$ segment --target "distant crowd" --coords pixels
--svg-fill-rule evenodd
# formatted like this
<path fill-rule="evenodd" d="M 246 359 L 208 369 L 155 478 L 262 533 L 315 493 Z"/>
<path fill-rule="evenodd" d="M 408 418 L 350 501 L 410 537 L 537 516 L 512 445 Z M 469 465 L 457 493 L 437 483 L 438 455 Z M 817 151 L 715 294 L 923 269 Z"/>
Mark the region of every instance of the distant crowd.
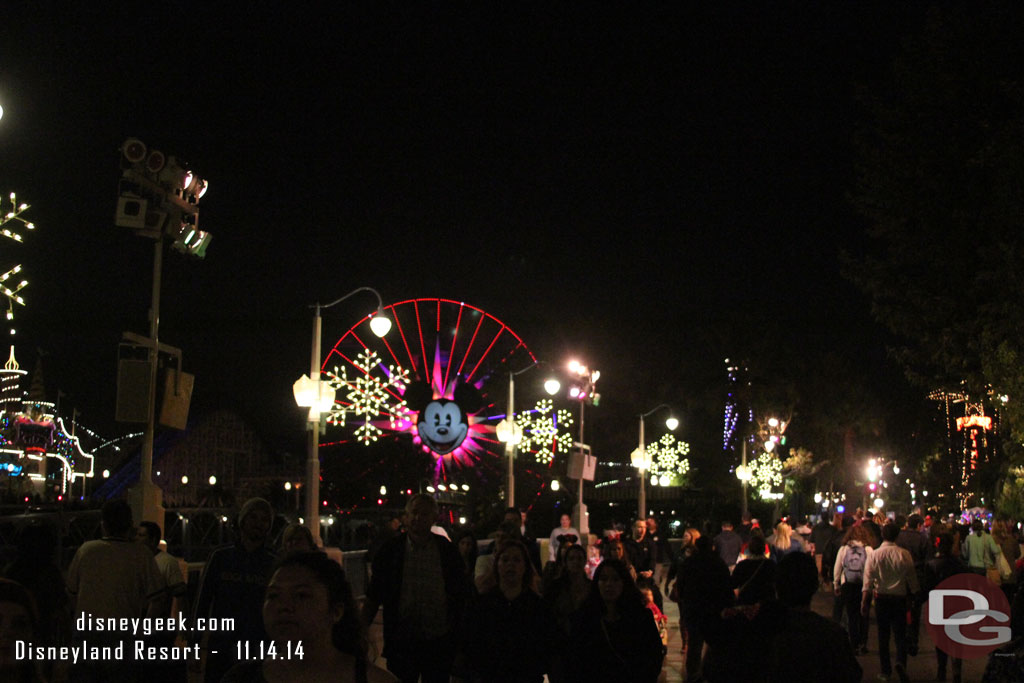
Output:
<path fill-rule="evenodd" d="M 990 658 L 984 681 L 1024 680 L 1023 591 L 1016 590 L 1024 567 L 1016 524 L 1009 519 L 975 520 L 969 525 L 932 516 L 825 515 L 814 525 L 781 519 L 766 532 L 756 519 L 684 528 L 681 545 L 675 553 L 653 517 L 583 536 L 563 514 L 543 543 L 529 534 L 526 513 L 509 507 L 497 531 L 482 540 L 467 529 L 441 529 L 435 498 L 422 493 L 410 497 L 403 516 L 385 527 L 370 547 L 366 596 L 357 603 L 338 553 L 323 552 L 306 526 L 288 525 L 277 548 L 267 545 L 275 515 L 268 501 L 252 498 L 237 511 L 237 541 L 210 554 L 198 584 L 189 592 L 180 561 L 161 547 L 159 526 L 148 520 L 136 525 L 126 501 L 109 501 L 102 510 L 103 537 L 83 542 L 65 572 L 55 561 L 53 528 L 29 525 L 22 533 L 16 559 L 4 568 L 0 585 L 0 681 L 228 682 L 325 681 L 504 683 L 653 683 L 660 679 L 672 629 L 665 600 L 677 603 L 687 681 L 860 681 L 869 646 L 868 615 L 874 610 L 882 675 L 907 681 L 906 659 L 919 653 L 921 610 L 929 591 L 955 573 L 974 573 L 999 586 L 1011 603 L 1014 640 Z M 961 680 L 962 663 L 938 650 L 936 677 Z M 832 618 L 814 613 L 810 602 L 820 590 L 832 596 Z M 380 618 L 383 648 L 378 652 L 367 631 Z"/>

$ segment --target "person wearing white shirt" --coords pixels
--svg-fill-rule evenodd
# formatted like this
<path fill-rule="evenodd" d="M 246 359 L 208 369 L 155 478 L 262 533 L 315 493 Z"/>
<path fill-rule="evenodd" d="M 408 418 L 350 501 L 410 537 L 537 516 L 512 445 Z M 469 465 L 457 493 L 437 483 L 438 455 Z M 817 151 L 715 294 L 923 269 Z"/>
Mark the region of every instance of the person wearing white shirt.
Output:
<path fill-rule="evenodd" d="M 869 608 L 871 595 L 875 596 L 879 641 L 879 654 L 882 674 L 889 676 L 892 672 L 889 649 L 890 633 L 896 638 L 896 673 L 902 683 L 910 680 L 906 672 L 907 653 L 906 642 L 906 615 L 909 596 L 918 593 L 920 588 L 912 557 L 908 551 L 895 544 L 899 531 L 898 527 L 890 521 L 882 529 L 882 543 L 870 556 L 865 568 L 862 598 L 862 613 L 866 616 Z"/>
<path fill-rule="evenodd" d="M 560 526 L 554 529 L 551 534 L 549 541 L 549 561 L 556 561 L 559 542 L 558 537 L 565 535 L 573 535 L 579 538 L 579 532 L 571 526 L 571 517 L 568 513 L 563 513 L 560 518 Z"/>

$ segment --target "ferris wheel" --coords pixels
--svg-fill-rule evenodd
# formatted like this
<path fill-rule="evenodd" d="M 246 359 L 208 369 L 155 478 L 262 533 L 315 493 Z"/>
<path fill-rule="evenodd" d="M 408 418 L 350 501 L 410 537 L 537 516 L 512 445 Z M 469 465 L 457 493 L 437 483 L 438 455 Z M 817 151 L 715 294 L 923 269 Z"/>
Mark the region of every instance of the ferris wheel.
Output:
<path fill-rule="evenodd" d="M 503 400 L 509 372 L 521 370 L 537 360 L 518 334 L 499 319 L 477 307 L 451 299 L 421 298 L 402 301 L 383 307 L 383 311 L 394 323 L 388 336 L 379 339 L 370 329 L 370 316 L 366 316 L 339 338 L 327 355 L 320 369 L 335 388 L 335 406 L 327 416 L 327 423 L 340 429 L 335 440 L 329 428 L 326 446 L 355 442 L 367 445 L 385 439 L 405 440 L 432 456 L 437 476 L 468 467 L 497 468 L 505 446 L 497 439 L 495 428 L 506 412 Z"/>

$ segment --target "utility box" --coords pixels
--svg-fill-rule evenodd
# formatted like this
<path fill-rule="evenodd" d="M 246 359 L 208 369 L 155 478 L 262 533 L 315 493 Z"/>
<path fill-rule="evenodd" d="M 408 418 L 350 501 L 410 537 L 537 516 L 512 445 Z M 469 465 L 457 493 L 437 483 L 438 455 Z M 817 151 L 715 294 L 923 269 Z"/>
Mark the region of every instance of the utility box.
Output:
<path fill-rule="evenodd" d="M 162 397 L 159 413 L 159 424 L 166 427 L 182 430 L 186 429 L 191 396 L 194 384 L 194 375 L 168 368 L 164 373 L 164 379 Z"/>
<path fill-rule="evenodd" d="M 596 467 L 596 457 L 592 455 L 589 445 L 574 442 L 570 453 L 568 471 L 568 476 L 573 479 L 582 479 L 588 481 L 593 481 L 595 477 Z"/>

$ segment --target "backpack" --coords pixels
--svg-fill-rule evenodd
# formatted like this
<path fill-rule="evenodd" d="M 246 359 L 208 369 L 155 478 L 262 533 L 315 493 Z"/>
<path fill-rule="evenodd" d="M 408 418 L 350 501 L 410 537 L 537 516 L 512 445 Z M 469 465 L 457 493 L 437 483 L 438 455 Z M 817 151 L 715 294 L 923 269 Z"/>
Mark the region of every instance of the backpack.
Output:
<path fill-rule="evenodd" d="M 848 582 L 862 582 L 864 566 L 866 562 L 866 550 L 864 546 L 860 545 L 852 545 L 848 547 L 842 563 L 844 579 Z"/>

